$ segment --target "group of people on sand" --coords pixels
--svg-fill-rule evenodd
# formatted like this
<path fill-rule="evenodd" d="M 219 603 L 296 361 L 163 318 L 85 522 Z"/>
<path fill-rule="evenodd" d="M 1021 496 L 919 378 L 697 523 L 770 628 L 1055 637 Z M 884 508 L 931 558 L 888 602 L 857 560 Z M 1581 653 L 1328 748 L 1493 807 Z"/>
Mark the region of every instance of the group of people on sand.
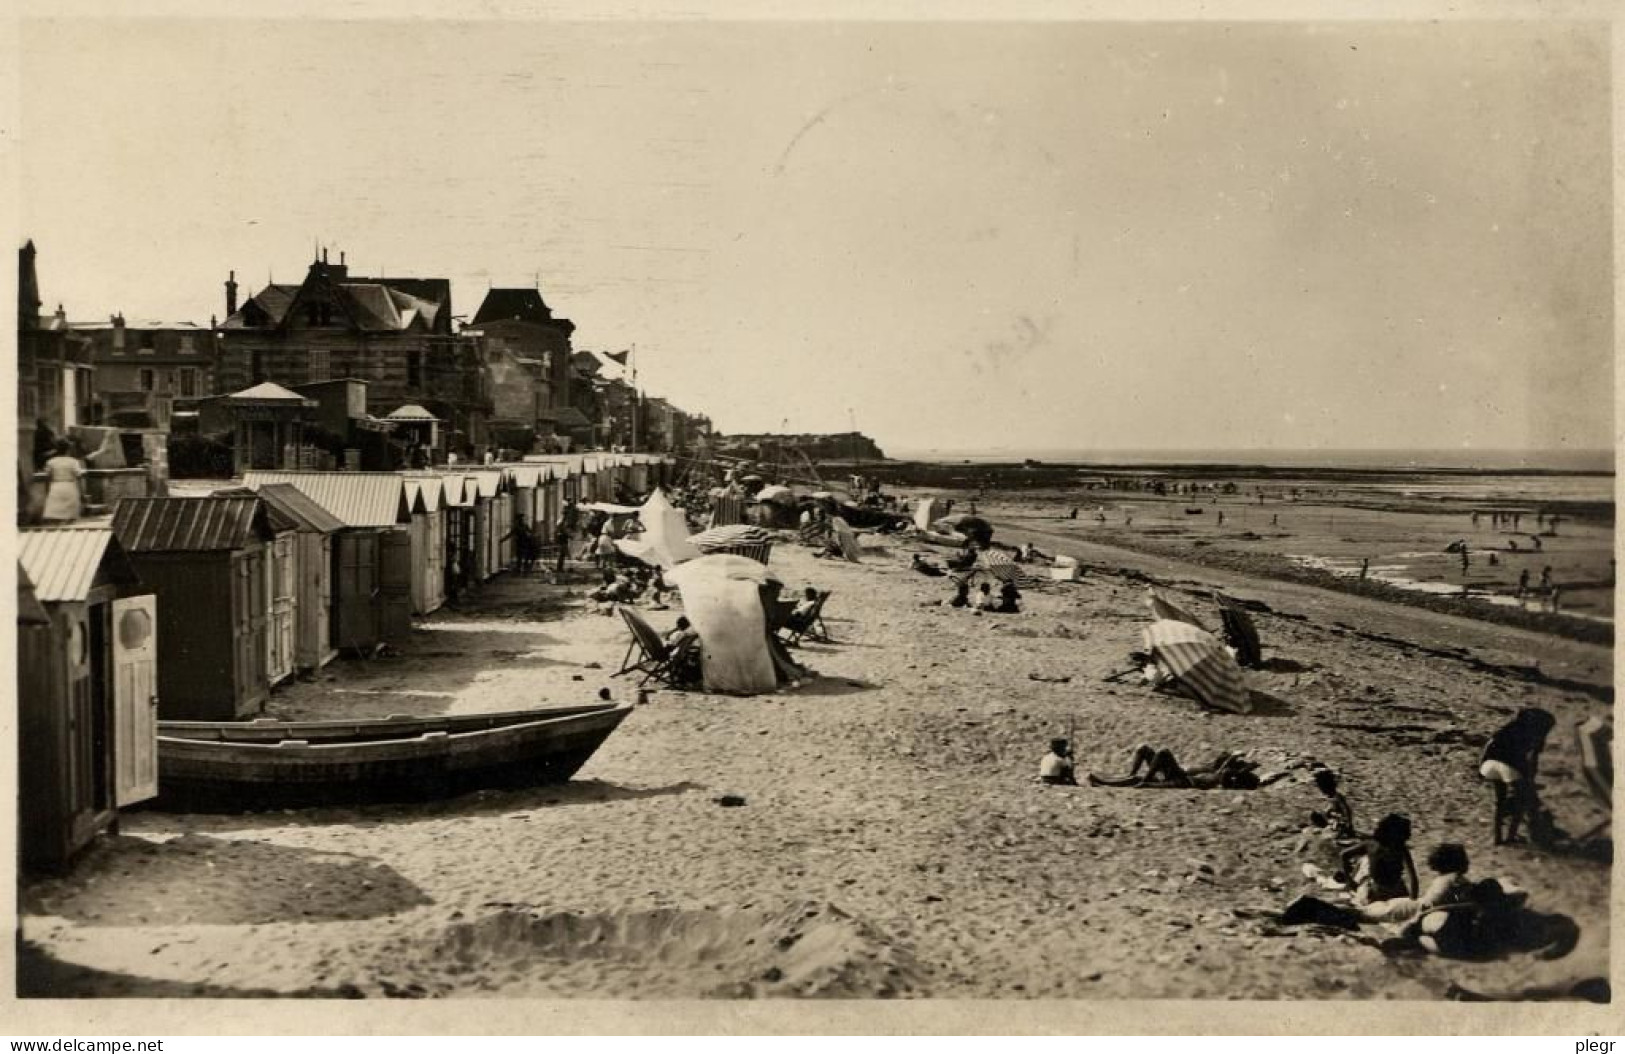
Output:
<path fill-rule="evenodd" d="M 1284 926 L 1311 923 L 1351 929 L 1369 923 L 1385 924 L 1393 934 L 1394 948 L 1414 947 L 1449 956 L 1490 954 L 1506 942 L 1525 895 L 1494 879 L 1470 880 L 1468 853 L 1459 842 L 1439 842 L 1425 858 L 1432 877 L 1423 886 L 1412 855 L 1413 822 L 1401 813 L 1387 813 L 1366 833 L 1361 832 L 1336 772 L 1315 762 L 1311 782 L 1321 798 L 1294 846 L 1304 876 L 1338 898 L 1337 903 L 1314 896 L 1299 897 L 1276 917 Z M 1537 846 L 1560 834 L 1540 802 L 1537 789 L 1539 759 L 1556 719 L 1545 709 L 1522 709 L 1488 738 L 1477 773 L 1494 790 L 1493 839 L 1495 846 L 1519 841 L 1520 826 Z M 1132 751 L 1128 773 L 1118 776 L 1088 775 L 1089 786 L 1251 791 L 1289 776 L 1287 768 L 1261 776 L 1257 762 L 1229 750 L 1195 768 L 1182 765 L 1171 750 L 1141 744 Z M 1038 781 L 1047 785 L 1078 786 L 1077 770 L 1070 740 L 1057 737 L 1039 763 Z"/>
<path fill-rule="evenodd" d="M 1004 581 L 996 594 L 988 581 L 981 582 L 973 596 L 969 578 L 956 580 L 955 593 L 948 603 L 950 607 L 967 608 L 979 614 L 985 612 L 989 613 L 1012 614 L 1020 613 L 1021 592 L 1012 581 Z"/>

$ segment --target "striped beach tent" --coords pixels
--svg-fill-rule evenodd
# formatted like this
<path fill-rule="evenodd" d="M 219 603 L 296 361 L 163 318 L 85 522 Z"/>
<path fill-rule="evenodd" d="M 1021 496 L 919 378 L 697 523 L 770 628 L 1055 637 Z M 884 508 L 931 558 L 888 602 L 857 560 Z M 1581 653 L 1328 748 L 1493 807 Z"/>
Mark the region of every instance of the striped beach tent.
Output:
<path fill-rule="evenodd" d="M 715 497 L 710 522 L 711 527 L 746 524 L 747 499 L 738 495 L 724 495 Z"/>
<path fill-rule="evenodd" d="M 1220 641 L 1209 633 L 1184 621 L 1159 619 L 1144 631 L 1145 648 L 1163 666 L 1202 701 L 1217 708 L 1237 713 L 1251 712 L 1251 699 L 1240 668 Z"/>
<path fill-rule="evenodd" d="M 1025 566 L 1019 563 L 1007 552 L 996 549 L 986 549 L 978 552 L 975 565 L 970 570 L 969 577 L 973 577 L 978 573 L 984 573 L 1001 582 L 1009 582 L 1021 586 L 1034 586 L 1042 584 L 1045 580 L 1029 573 Z"/>
<path fill-rule="evenodd" d="M 1154 587 L 1147 587 L 1146 603 L 1155 619 L 1182 622 L 1206 631 L 1206 627 L 1192 615 L 1174 603 Z"/>
<path fill-rule="evenodd" d="M 772 535 L 761 527 L 745 524 L 716 526 L 689 537 L 689 542 L 706 554 L 729 553 L 747 557 L 765 565 L 769 562 L 773 540 Z"/>

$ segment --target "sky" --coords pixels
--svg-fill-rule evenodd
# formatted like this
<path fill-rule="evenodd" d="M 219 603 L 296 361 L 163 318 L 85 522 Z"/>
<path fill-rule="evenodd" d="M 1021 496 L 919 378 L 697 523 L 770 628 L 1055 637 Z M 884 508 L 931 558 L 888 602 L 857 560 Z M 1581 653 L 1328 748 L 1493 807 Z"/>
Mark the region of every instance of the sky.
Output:
<path fill-rule="evenodd" d="M 456 314 L 472 316 L 487 287 L 539 284 L 555 313 L 575 320 L 577 347 L 634 351 L 640 385 L 712 420 L 721 431 L 866 431 L 887 450 L 1579 449 L 1613 447 L 1612 182 L 1608 27 L 1594 23 L 1040 23 L 79 20 L 27 20 L 20 30 L 21 232 L 35 241 L 45 310 L 62 302 L 70 319 L 223 317 L 227 270 L 248 289 L 301 279 L 318 243 L 358 273 L 450 277 Z"/>

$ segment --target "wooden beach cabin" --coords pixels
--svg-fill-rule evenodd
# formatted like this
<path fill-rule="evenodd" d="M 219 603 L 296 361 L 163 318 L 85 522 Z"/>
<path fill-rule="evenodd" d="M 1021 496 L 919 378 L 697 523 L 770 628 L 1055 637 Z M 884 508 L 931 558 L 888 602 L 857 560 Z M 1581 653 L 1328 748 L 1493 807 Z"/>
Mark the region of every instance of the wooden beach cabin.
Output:
<path fill-rule="evenodd" d="M 506 569 L 512 560 L 505 558 L 512 546 L 512 504 L 504 471 L 496 468 L 479 468 L 470 470 L 465 474 L 478 488 L 475 509 L 477 545 L 475 566 L 476 580 L 483 581 Z"/>
<path fill-rule="evenodd" d="M 157 792 L 156 727 L 157 715 L 157 609 L 154 597 L 146 593 L 112 530 L 102 525 L 25 529 L 18 538 L 17 686 L 18 744 L 18 834 L 21 863 L 28 872 L 61 871 L 97 834 L 116 825 L 117 809 L 152 798 Z"/>
<path fill-rule="evenodd" d="M 444 596 L 448 599 L 458 596 L 473 582 L 475 524 L 475 503 L 470 493 L 477 493 L 477 485 L 469 482 L 465 476 L 455 473 L 441 473 L 440 477 L 444 507 L 444 556 L 443 560 Z"/>
<path fill-rule="evenodd" d="M 402 475 L 386 472 L 250 472 L 243 477 L 246 485 L 255 489 L 270 483 L 288 483 L 325 509 L 344 525 L 335 535 L 334 603 L 331 621 L 333 646 L 341 651 L 368 652 L 382 643 L 404 641 L 410 633 L 412 557 L 409 509 Z"/>
<path fill-rule="evenodd" d="M 446 594 L 444 562 L 446 557 L 444 484 L 440 477 L 432 475 L 406 475 L 404 483 L 411 512 L 412 564 L 411 595 L 413 614 L 428 615 L 444 604 Z"/>
<path fill-rule="evenodd" d="M 265 503 L 295 524 L 295 614 L 294 666 L 301 672 L 310 672 L 325 666 L 336 654 L 332 641 L 331 621 L 334 591 L 335 537 L 344 525 L 329 512 L 290 484 L 264 484 L 255 492 Z"/>
<path fill-rule="evenodd" d="M 165 719 L 232 720 L 257 711 L 269 693 L 269 642 L 268 550 L 287 523 L 255 497 L 239 496 L 126 499 L 116 508 L 112 527 L 141 580 L 157 596 L 160 717 Z"/>

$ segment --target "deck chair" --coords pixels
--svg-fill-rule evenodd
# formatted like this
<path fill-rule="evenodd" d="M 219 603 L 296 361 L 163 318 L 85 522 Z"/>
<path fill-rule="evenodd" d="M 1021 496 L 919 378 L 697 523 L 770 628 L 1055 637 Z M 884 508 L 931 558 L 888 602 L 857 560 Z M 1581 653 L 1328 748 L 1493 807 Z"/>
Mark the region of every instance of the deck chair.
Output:
<path fill-rule="evenodd" d="M 653 680 L 669 687 L 677 688 L 673 661 L 676 657 L 657 632 L 639 613 L 629 607 L 617 605 L 617 609 L 627 624 L 632 637 L 620 668 L 612 677 L 636 672 L 644 675 L 638 683 L 640 687 Z"/>
<path fill-rule="evenodd" d="M 825 590 L 819 592 L 811 610 L 805 619 L 796 624 L 785 623 L 785 644 L 798 645 L 803 638 L 822 643 L 834 643 L 822 617 L 822 609 L 833 591 Z"/>
<path fill-rule="evenodd" d="M 1584 841 L 1594 837 L 1610 826 L 1613 792 L 1612 723 L 1598 716 L 1576 724 L 1576 736 L 1579 753 L 1581 777 L 1585 787 L 1610 816 L 1577 840 Z"/>

